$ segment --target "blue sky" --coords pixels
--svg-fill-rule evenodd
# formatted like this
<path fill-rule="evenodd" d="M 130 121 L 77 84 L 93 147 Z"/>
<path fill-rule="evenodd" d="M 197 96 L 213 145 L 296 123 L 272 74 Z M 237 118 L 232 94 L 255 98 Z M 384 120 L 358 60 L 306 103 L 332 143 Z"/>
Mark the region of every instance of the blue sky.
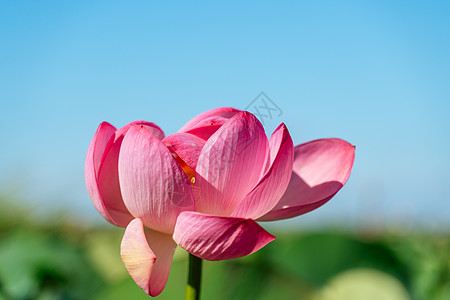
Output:
<path fill-rule="evenodd" d="M 71 215 L 100 221 L 84 186 L 84 157 L 91 138 L 100 122 L 106 120 L 118 127 L 137 119 L 153 121 L 161 126 L 167 134 L 174 132 L 195 115 L 212 107 L 229 106 L 243 109 L 263 90 L 284 113 L 266 123 L 269 132 L 280 122 L 286 123 L 296 144 L 322 137 L 340 137 L 357 146 L 354 170 L 347 185 L 331 202 L 314 213 L 282 224 L 320 224 L 332 221 L 350 225 L 390 223 L 411 227 L 421 224 L 434 228 L 450 225 L 449 183 L 450 155 L 450 3 L 445 1 L 429 3 L 411 1 L 341 2 L 332 1 L 252 2 L 196 3 L 137 1 L 120 2 L 110 1 L 1 1 L 0 6 L 0 120 L 3 130 L 0 166 L 0 194 L 15 195 L 36 212 L 58 209 Z"/>

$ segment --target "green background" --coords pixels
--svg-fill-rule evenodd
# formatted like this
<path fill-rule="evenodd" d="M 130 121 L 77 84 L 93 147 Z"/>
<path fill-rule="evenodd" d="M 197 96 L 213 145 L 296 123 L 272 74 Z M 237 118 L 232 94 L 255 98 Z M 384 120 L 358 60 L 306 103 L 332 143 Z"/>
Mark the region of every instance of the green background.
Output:
<path fill-rule="evenodd" d="M 361 230 L 337 230 L 330 229 L 271 232 L 277 236 L 276 240 L 254 254 L 244 258 L 225 261 L 204 263 L 202 286 L 202 299 L 300 299 L 323 300 L 341 299 L 444 300 L 450 299 L 450 240 L 447 234 L 434 234 L 423 232 L 407 232 L 397 229 L 379 231 Z M 63 299 L 145 299 L 149 298 L 131 279 L 121 261 L 119 251 L 123 229 L 112 226 L 89 227 L 76 222 L 64 221 L 60 215 L 56 215 L 45 223 L 16 206 L 9 205 L 0 212 L 0 300 L 15 299 L 19 300 L 32 299 L 44 300 Z M 177 248 L 167 286 L 158 299 L 183 299 L 187 272 L 187 254 L 183 249 Z"/>

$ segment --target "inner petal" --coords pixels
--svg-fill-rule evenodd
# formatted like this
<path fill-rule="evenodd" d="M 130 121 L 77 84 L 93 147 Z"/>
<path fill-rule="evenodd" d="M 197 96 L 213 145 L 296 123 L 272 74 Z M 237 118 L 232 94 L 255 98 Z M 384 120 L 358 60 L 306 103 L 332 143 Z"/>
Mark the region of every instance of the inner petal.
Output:
<path fill-rule="evenodd" d="M 180 166 L 191 182 L 191 183 L 194 187 L 195 179 L 195 171 L 178 155 L 175 151 L 171 145 L 166 143 L 166 145 L 172 155 Z"/>

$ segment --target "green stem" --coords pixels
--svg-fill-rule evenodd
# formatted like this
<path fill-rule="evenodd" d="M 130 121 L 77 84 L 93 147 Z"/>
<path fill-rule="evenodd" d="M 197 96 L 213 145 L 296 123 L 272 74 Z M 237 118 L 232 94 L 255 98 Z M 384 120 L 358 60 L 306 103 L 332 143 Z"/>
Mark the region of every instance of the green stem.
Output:
<path fill-rule="evenodd" d="M 195 256 L 189 253 L 189 257 L 188 278 L 186 288 L 185 300 L 199 300 L 200 298 L 201 277 L 202 269 L 202 259 Z"/>

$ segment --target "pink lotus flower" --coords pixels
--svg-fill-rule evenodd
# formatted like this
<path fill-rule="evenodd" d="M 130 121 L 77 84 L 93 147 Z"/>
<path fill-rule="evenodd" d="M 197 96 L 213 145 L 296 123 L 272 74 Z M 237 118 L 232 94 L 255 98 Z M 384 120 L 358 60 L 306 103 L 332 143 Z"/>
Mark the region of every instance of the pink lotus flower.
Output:
<path fill-rule="evenodd" d="M 152 123 L 141 121 L 133 122 L 118 130 L 106 122 L 100 125 L 90 145 L 86 160 L 86 183 L 94 205 L 103 217 L 113 224 L 126 228 L 121 247 L 121 254 L 125 265 L 132 278 L 147 293 L 155 297 L 161 292 L 166 284 L 174 251 L 177 245 L 194 255 L 207 260 L 220 260 L 236 258 L 248 255 L 262 248 L 276 238 L 261 227 L 256 221 L 271 221 L 294 217 L 318 208 L 332 198 L 346 182 L 350 174 L 354 158 L 354 147 L 341 139 L 325 139 L 312 141 L 295 147 L 285 125 L 281 123 L 268 140 L 260 122 L 251 113 L 231 108 L 217 108 L 201 114 L 190 121 L 177 133 L 165 137 L 161 129 Z"/>

